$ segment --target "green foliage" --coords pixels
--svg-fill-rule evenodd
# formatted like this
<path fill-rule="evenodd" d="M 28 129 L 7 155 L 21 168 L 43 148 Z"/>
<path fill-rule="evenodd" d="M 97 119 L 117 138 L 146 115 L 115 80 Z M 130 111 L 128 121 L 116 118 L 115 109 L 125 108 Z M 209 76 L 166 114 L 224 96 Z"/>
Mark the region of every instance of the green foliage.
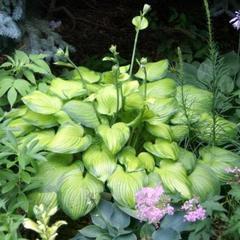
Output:
<path fill-rule="evenodd" d="M 29 93 L 35 88 L 36 84 L 36 79 L 35 75 L 39 74 L 46 76 L 51 76 L 51 71 L 47 63 L 43 59 L 45 55 L 28 55 L 21 51 L 16 50 L 13 58 L 7 55 L 8 61 L 4 62 L 0 67 L 1 68 L 0 73 L 1 78 L 0 81 L 0 89 L 1 105 L 7 105 L 4 101 L 5 98 L 11 107 L 19 100 L 19 94 L 21 98 Z"/>
<path fill-rule="evenodd" d="M 79 231 L 80 233 L 75 236 L 72 240 L 95 239 L 108 240 L 112 239 L 117 240 L 136 240 L 137 238 L 131 229 L 128 228 L 130 224 L 130 217 L 119 209 L 117 205 L 103 199 L 98 206 L 91 213 L 91 220 L 94 225 L 89 225 L 85 227 Z"/>

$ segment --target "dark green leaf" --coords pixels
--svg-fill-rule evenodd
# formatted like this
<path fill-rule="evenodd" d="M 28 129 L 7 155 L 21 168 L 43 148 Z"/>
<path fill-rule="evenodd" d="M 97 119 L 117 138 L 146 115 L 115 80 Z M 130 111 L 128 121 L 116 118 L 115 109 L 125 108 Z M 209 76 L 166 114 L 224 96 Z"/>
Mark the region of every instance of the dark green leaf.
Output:
<path fill-rule="evenodd" d="M 104 233 L 104 230 L 94 225 L 89 225 L 85 227 L 79 231 L 80 233 L 86 237 L 95 238 L 100 234 Z"/>
<path fill-rule="evenodd" d="M 159 229 L 159 230 L 154 232 L 152 236 L 153 240 L 177 240 L 181 239 L 181 237 L 179 233 L 174 230 L 170 228 L 165 228 L 167 229 Z"/>

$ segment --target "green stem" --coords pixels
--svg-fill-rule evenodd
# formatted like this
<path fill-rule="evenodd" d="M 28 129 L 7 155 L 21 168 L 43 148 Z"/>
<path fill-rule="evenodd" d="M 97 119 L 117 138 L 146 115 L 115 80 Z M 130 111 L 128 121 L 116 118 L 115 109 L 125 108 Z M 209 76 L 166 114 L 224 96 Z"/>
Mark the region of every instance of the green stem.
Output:
<path fill-rule="evenodd" d="M 119 112 L 120 100 L 120 95 L 118 95 L 122 93 L 119 91 L 119 85 L 118 81 L 119 73 L 119 65 L 117 65 L 118 67 L 115 71 L 115 85 L 117 97 L 117 100 L 116 113 L 114 114 L 113 123 L 114 124 L 117 118 L 118 110 Z"/>
<path fill-rule="evenodd" d="M 238 45 L 237 58 L 237 67 L 239 64 L 240 50 L 240 31 L 239 34 Z M 238 73 L 239 72 L 237 72 L 234 77 L 234 81 L 235 83 Z"/>
<path fill-rule="evenodd" d="M 139 34 L 140 30 L 138 29 L 136 29 L 136 33 L 135 36 L 133 49 L 130 68 L 129 74 L 131 78 L 132 74 L 134 63 L 135 58 L 136 50 L 138 39 Z"/>
<path fill-rule="evenodd" d="M 83 86 L 86 90 L 87 92 L 88 97 L 89 95 L 89 90 L 87 86 L 87 84 L 84 79 L 79 69 L 72 60 L 68 57 L 67 58 L 68 62 L 71 64 L 78 73 L 78 76 L 79 74 L 81 80 L 83 84 Z M 92 104 L 94 111 L 95 112 L 99 122 L 102 123 L 101 120 L 101 119 L 98 112 L 97 111 L 96 107 L 94 103 L 92 103 Z"/>
<path fill-rule="evenodd" d="M 180 47 L 177 48 L 179 63 L 179 68 L 180 66 L 179 73 L 180 86 L 181 94 L 181 100 L 185 117 L 186 117 L 188 130 L 189 130 L 189 137 L 190 139 L 191 127 L 191 122 L 187 111 L 187 107 L 186 100 L 184 94 L 184 76 L 183 61 L 181 49 Z M 185 147 L 187 147 L 189 141 L 187 141 Z"/>

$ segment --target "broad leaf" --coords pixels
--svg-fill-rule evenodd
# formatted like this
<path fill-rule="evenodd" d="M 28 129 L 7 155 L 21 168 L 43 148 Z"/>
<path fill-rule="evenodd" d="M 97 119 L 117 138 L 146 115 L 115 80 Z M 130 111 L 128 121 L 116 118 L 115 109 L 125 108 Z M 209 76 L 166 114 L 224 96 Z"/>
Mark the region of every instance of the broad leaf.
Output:
<path fill-rule="evenodd" d="M 62 153 L 69 154 L 84 151 L 91 145 L 92 139 L 90 135 L 83 136 L 84 132 L 84 129 L 79 125 L 67 123 L 61 126 L 58 130 L 55 136 L 49 144 L 48 143 L 47 149 L 50 151 L 57 153 Z"/>
<path fill-rule="evenodd" d="M 85 177 L 80 173 L 77 174 L 72 174 L 65 178 L 61 184 L 60 188 L 58 192 L 58 198 L 61 209 L 71 218 L 75 220 L 85 215 L 91 211 L 98 203 L 100 199 L 100 194 L 104 191 L 102 183 L 88 173 Z"/>
<path fill-rule="evenodd" d="M 60 99 L 56 97 L 50 96 L 46 94 L 39 91 L 35 91 L 30 94 L 22 98 L 22 99 L 25 104 L 29 108 L 34 112 L 42 114 L 47 114 L 45 115 L 53 114 L 57 112 L 61 109 L 62 105 L 62 103 Z"/>
<path fill-rule="evenodd" d="M 63 110 L 69 115 L 71 119 L 77 123 L 79 123 L 87 127 L 94 128 L 95 128 L 100 124 L 93 106 L 91 103 L 74 100 L 72 100 L 68 102 L 63 106 Z"/>

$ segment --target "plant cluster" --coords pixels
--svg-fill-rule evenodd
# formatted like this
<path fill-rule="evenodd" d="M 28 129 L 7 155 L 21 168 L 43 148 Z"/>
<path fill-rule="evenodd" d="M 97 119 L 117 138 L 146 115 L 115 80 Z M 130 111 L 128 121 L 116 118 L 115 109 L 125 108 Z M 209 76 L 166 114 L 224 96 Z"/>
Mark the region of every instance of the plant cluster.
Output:
<path fill-rule="evenodd" d="M 238 179 L 239 171 L 240 157 L 237 153 L 238 147 L 238 125 L 235 118 L 223 113 L 231 112 L 232 107 L 219 112 L 219 102 L 226 104 L 222 97 L 227 93 L 221 89 L 220 77 L 227 73 L 224 58 L 220 57 L 213 42 L 209 9 L 205 0 L 209 34 L 209 58 L 198 70 L 198 74 L 194 75 L 194 80 L 200 84 L 191 84 L 187 81 L 185 66 L 180 48 L 178 49 L 179 67 L 178 72 L 170 71 L 168 59 L 150 63 L 146 58 L 137 59 L 138 69 L 135 68 L 135 56 L 139 33 L 148 27 L 147 13 L 151 10 L 146 3 L 139 15 L 132 20 L 136 33 L 130 65 L 120 66 L 118 49 L 114 44 L 109 49 L 111 55 L 102 59 L 112 64 L 112 70 L 98 73 L 83 66 L 77 66 L 70 58 L 68 50 L 59 49 L 57 53 L 59 60 L 56 65 L 73 68 L 57 78 L 52 74 L 42 55 L 27 55 L 17 50 L 15 56 L 1 66 L 3 76 L 0 82 L 0 91 L 5 101 L 1 122 L 0 157 L 0 219 L 5 219 L 0 236 L 4 239 L 18 239 L 20 225 L 24 218 L 24 214 L 37 217 L 37 224 L 28 218 L 24 222 L 25 227 L 32 229 L 40 234 L 43 239 L 55 239 L 57 228 L 65 222 L 48 227 L 49 218 L 60 208 L 71 219 L 76 220 L 90 213 L 93 224 L 82 229 L 74 239 L 137 239 L 137 234 L 143 239 L 176 240 L 186 236 L 190 239 L 208 239 L 216 233 L 211 227 L 217 219 L 229 225 L 229 231 L 234 237 L 239 236 L 237 231 L 239 211 L 233 214 L 236 205 L 239 201 L 238 180 L 232 178 L 232 174 Z M 230 200 L 222 203 L 220 195 L 231 182 Z M 148 222 L 140 227 L 133 223 Z M 106 201 L 109 197 L 114 203 Z M 230 211 L 228 216 L 225 207 Z M 236 86 L 235 81 L 231 93 Z"/>

